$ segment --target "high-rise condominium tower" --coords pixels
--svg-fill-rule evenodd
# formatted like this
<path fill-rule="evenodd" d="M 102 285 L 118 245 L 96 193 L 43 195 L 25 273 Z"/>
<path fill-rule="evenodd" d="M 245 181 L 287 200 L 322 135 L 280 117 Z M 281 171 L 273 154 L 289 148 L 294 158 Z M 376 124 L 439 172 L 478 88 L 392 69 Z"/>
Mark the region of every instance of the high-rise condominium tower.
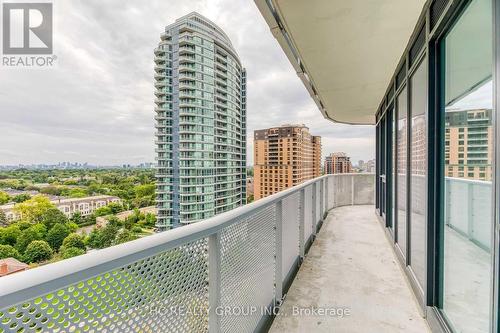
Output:
<path fill-rule="evenodd" d="M 445 175 L 449 177 L 460 178 L 464 178 L 476 180 L 491 181 L 492 177 L 493 143 L 494 139 L 492 117 L 492 109 L 466 109 L 464 110 L 450 110 L 445 113 L 445 123 L 447 127 L 445 131 Z M 418 168 L 421 164 L 416 165 L 412 164 L 413 169 L 421 170 L 422 167 Z M 417 149 L 422 145 L 417 145 Z M 423 154 L 427 153 L 424 149 Z M 417 136 L 414 140 L 420 138 Z"/>
<path fill-rule="evenodd" d="M 246 197 L 246 73 L 235 50 L 226 34 L 212 22 L 197 13 L 191 13 L 176 20 L 176 22 L 166 27 L 158 47 L 155 51 L 156 122 L 157 132 L 157 201 L 158 213 L 157 226 L 162 230 L 205 219 L 245 204 Z"/>
<path fill-rule="evenodd" d="M 306 126 L 302 125 L 282 125 L 284 126 L 254 131 L 254 194 L 255 200 L 262 198 L 303 182 L 310 179 L 320 176 L 321 144 L 321 138 L 318 136 L 312 136 Z"/>
<path fill-rule="evenodd" d="M 352 165 L 349 157 L 346 153 L 342 152 L 335 152 L 325 157 L 324 170 L 325 174 L 330 174 L 351 173 L 352 171 Z"/>

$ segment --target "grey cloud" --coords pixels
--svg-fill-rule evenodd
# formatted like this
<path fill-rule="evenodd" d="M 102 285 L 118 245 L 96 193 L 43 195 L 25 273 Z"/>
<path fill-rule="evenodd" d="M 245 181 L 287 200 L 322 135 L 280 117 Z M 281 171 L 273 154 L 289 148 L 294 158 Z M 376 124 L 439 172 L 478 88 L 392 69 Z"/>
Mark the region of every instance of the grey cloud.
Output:
<path fill-rule="evenodd" d="M 70 1 L 55 1 L 55 52 L 59 58 L 56 68 L 41 70 L 0 69 L 0 164 L 55 162 L 64 160 L 105 164 L 137 163 L 154 160 L 154 126 L 153 51 L 165 26 L 191 11 L 198 11 L 219 25 L 229 35 L 248 72 L 248 157 L 251 164 L 253 156 L 252 134 L 254 129 L 289 123 L 306 123 L 313 134 L 323 136 L 323 151 L 343 150 L 352 155 L 353 160 L 372 158 L 374 154 L 373 127 L 352 127 L 332 123 L 323 119 L 252 1 L 246 0 L 154 0 L 150 1 L 128 0 L 74 0 Z"/>

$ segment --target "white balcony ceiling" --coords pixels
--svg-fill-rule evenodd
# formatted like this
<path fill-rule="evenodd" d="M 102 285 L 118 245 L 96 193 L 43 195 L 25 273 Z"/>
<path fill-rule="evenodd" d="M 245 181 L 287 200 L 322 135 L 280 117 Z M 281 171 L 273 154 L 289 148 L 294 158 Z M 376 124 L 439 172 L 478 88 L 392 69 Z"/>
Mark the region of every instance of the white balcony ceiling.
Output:
<path fill-rule="evenodd" d="M 254 0 L 287 56 L 326 118 L 339 122 L 358 124 L 374 124 L 375 114 L 398 63 L 403 53 L 425 4 L 427 0 L 351 0 L 347 1 L 333 0 L 271 0 L 283 29 L 279 28 L 277 21 L 265 0 Z M 284 36 L 284 31 L 289 36 L 289 44 Z M 302 64 L 301 69 L 298 58 Z"/>

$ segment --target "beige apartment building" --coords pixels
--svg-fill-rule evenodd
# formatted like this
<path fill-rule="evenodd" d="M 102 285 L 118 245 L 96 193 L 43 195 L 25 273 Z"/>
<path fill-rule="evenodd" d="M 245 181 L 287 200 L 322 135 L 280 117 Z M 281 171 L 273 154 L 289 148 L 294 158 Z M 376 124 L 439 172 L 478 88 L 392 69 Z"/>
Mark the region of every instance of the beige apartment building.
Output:
<path fill-rule="evenodd" d="M 446 125 L 445 138 L 446 142 L 445 147 L 445 175 L 448 177 L 463 178 L 477 180 L 491 181 L 492 177 L 493 135 L 491 109 L 481 109 L 478 110 L 447 111 L 445 118 Z"/>
<path fill-rule="evenodd" d="M 307 180 L 320 176 L 321 150 L 321 137 L 311 135 L 308 128 L 303 125 L 287 125 L 254 131 L 254 196 L 255 200 L 265 197 L 301 183 Z"/>
<path fill-rule="evenodd" d="M 50 200 L 55 206 L 69 218 L 74 214 L 78 212 L 84 217 L 90 215 L 97 209 L 108 205 L 111 203 L 121 203 L 121 199 L 115 196 L 103 195 L 96 196 L 93 196 L 81 198 L 63 198 Z M 9 222 L 17 220 L 21 218 L 14 208 L 15 204 L 10 202 L 9 204 L 1 205 L 0 210 L 4 212 Z"/>
<path fill-rule="evenodd" d="M 325 174 L 330 174 L 351 173 L 352 171 L 352 165 L 349 157 L 346 153 L 342 152 L 335 152 L 325 157 L 325 161 L 324 168 Z"/>

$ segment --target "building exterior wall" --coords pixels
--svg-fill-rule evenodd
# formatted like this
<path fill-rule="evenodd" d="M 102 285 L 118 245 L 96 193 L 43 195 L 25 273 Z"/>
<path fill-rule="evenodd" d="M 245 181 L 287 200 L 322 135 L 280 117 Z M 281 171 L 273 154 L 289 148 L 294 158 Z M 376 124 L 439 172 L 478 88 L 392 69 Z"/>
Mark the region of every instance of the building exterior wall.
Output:
<path fill-rule="evenodd" d="M 196 13 L 191 13 L 177 20 L 173 24 L 166 27 L 158 47 L 155 51 L 155 67 L 157 147 L 157 202 L 158 212 L 157 227 L 162 230 L 205 219 L 245 204 L 246 196 L 246 73 L 229 39 L 222 30 L 209 20 Z"/>
<path fill-rule="evenodd" d="M 352 165 L 349 156 L 342 152 L 337 152 L 331 154 L 325 158 L 325 162 L 324 167 L 325 174 L 352 173 Z"/>
<path fill-rule="evenodd" d="M 366 162 L 365 165 L 364 171 L 368 173 L 375 173 L 376 164 L 374 159 L 373 159 Z"/>
<path fill-rule="evenodd" d="M 317 175 L 317 176 L 321 175 L 321 152 L 322 154 L 321 145 L 321 137 L 319 136 L 314 136 L 312 137 L 313 151 L 313 175 Z"/>
<path fill-rule="evenodd" d="M 446 176 L 451 177 L 491 181 L 492 176 L 493 136 L 491 109 L 483 110 L 471 110 L 447 112 L 445 121 L 448 127 L 445 134 L 446 145 L 445 150 L 445 170 Z"/>
<path fill-rule="evenodd" d="M 301 183 L 305 181 L 320 176 L 321 146 L 321 138 L 310 134 L 308 128 L 303 125 L 283 125 L 283 126 L 254 131 L 254 196 L 256 200 L 278 192 Z"/>

